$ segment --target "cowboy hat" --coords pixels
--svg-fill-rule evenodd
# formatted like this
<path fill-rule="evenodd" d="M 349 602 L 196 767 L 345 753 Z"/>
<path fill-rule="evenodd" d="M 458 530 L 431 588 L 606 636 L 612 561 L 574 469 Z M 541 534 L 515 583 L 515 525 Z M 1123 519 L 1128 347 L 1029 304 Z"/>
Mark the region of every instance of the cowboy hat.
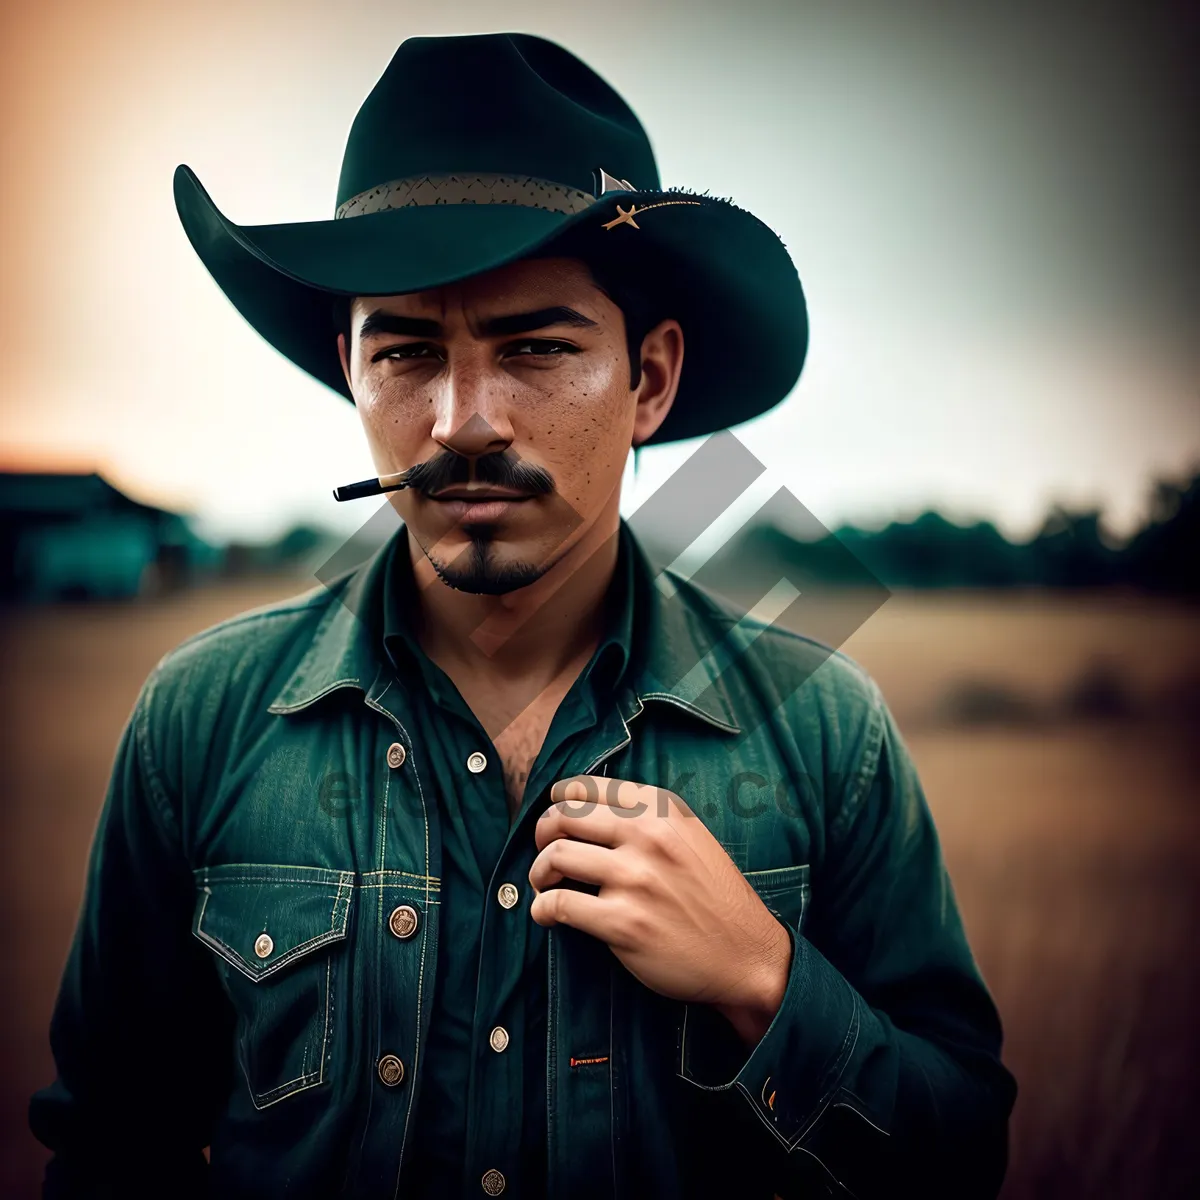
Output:
<path fill-rule="evenodd" d="M 661 186 L 649 139 L 631 108 L 599 75 L 563 47 L 532 34 L 506 33 L 404 40 L 360 109 L 347 139 L 333 220 L 240 226 L 221 214 L 190 167 L 179 165 L 173 181 L 177 210 L 192 246 L 233 305 L 266 340 L 301 368 L 352 402 L 338 356 L 331 315 L 334 296 L 390 295 L 425 290 L 473 276 L 527 256 L 563 253 L 632 273 L 638 289 L 652 291 L 656 310 L 679 319 L 685 338 L 685 359 L 675 403 L 650 442 L 665 442 L 707 434 L 758 415 L 785 398 L 799 376 L 807 348 L 808 326 L 804 295 L 793 263 L 781 240 L 757 218 L 724 199 Z"/>

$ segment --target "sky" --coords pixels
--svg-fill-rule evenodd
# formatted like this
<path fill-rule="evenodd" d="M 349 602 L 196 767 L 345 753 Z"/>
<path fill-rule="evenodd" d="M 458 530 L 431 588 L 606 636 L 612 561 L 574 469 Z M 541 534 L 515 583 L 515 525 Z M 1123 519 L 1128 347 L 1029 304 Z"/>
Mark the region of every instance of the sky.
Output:
<path fill-rule="evenodd" d="M 188 510 L 212 536 L 266 537 L 301 519 L 352 532 L 371 513 L 332 501 L 330 488 L 374 473 L 355 409 L 278 356 L 234 311 L 191 250 L 173 209 L 171 172 L 187 162 L 228 217 L 243 224 L 331 218 L 344 141 L 357 108 L 406 36 L 516 30 L 554 38 L 585 59 L 628 99 L 650 133 L 664 185 L 709 190 L 753 211 L 786 242 L 806 290 L 812 324 L 809 356 L 798 386 L 777 409 L 734 430 L 768 470 L 744 503 L 754 505 L 784 486 L 823 523 L 877 524 L 936 506 L 956 519 L 992 519 L 1013 537 L 1033 533 L 1050 503 L 1103 507 L 1118 535 L 1141 518 L 1151 480 L 1200 467 L 1200 263 L 1195 226 L 1198 33 L 1151 5 L 938 3 L 621 0 L 599 5 L 341 0 L 172 1 L 43 0 L 19 5 L 0 0 L 0 412 L 3 466 L 100 469 L 136 498 Z M 696 447 L 694 442 L 643 450 L 636 480 L 628 470 L 622 508 L 628 513 Z"/>

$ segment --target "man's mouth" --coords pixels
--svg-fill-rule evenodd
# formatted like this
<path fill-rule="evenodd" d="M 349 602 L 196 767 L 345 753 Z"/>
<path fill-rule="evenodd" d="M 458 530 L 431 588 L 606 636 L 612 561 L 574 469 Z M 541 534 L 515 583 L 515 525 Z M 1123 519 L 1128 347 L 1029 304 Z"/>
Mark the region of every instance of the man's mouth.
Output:
<path fill-rule="evenodd" d="M 508 489 L 479 486 L 475 487 L 459 486 L 445 489 L 432 494 L 431 498 L 437 500 L 463 500 L 473 502 L 480 502 L 488 500 L 517 500 L 530 498 L 530 494 Z"/>
<path fill-rule="evenodd" d="M 444 489 L 428 497 L 438 504 L 445 515 L 458 522 L 465 523 L 499 521 L 515 506 L 533 498 L 530 494 L 494 487 L 473 487 L 460 486 Z"/>

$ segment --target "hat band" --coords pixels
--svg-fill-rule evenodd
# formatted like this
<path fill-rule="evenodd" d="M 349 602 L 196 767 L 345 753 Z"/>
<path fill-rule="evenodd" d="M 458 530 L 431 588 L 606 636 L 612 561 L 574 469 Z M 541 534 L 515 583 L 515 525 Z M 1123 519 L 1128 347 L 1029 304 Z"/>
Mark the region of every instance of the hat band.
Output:
<path fill-rule="evenodd" d="M 337 207 L 335 219 L 365 215 L 409 206 L 475 204 L 503 204 L 530 207 L 566 214 L 580 213 L 597 202 L 598 196 L 560 184 L 528 176 L 481 173 L 466 174 L 431 174 L 388 182 L 359 193 Z"/>

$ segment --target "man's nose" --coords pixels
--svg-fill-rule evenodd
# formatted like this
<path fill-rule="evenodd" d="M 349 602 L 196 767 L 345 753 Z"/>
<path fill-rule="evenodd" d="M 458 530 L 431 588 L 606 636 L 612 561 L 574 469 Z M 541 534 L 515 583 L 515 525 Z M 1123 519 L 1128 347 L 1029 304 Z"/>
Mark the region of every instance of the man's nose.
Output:
<path fill-rule="evenodd" d="M 511 445 L 514 436 L 508 409 L 511 385 L 506 389 L 504 380 L 497 379 L 485 368 L 477 364 L 463 364 L 443 372 L 433 399 L 434 415 L 433 440 L 458 455 L 471 458 L 504 451 Z"/>

